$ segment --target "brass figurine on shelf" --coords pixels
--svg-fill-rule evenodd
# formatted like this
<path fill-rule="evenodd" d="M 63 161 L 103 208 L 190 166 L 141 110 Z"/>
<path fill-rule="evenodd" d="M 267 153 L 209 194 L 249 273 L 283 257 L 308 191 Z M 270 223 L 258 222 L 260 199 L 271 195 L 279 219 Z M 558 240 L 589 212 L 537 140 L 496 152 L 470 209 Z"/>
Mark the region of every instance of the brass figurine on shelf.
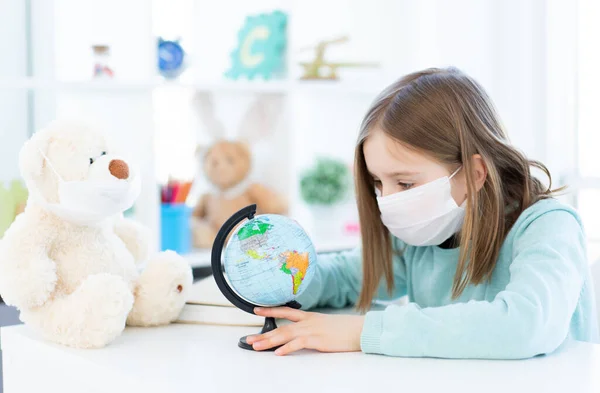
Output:
<path fill-rule="evenodd" d="M 325 51 L 328 46 L 334 44 L 344 43 L 350 41 L 346 35 L 338 38 L 319 42 L 316 46 L 302 48 L 301 51 L 311 50 L 315 50 L 315 56 L 312 62 L 301 62 L 300 65 L 304 67 L 304 75 L 300 78 L 303 80 L 338 80 L 339 78 L 337 71 L 339 68 L 360 67 L 378 67 L 379 63 L 365 62 L 327 62 L 325 59 Z M 328 70 L 328 73 L 323 74 L 322 69 Z"/>

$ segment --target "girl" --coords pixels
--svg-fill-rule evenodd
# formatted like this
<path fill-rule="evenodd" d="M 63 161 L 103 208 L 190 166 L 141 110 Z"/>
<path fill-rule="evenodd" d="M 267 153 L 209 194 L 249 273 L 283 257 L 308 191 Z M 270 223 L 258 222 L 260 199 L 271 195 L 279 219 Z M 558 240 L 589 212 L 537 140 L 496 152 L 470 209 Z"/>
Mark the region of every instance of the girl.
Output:
<path fill-rule="evenodd" d="M 359 316 L 327 315 L 286 308 L 256 309 L 258 315 L 289 319 L 294 323 L 248 339 L 257 351 L 281 346 L 275 353 L 283 355 L 306 347 L 327 352 L 359 351 L 397 356 L 463 358 L 525 358 L 552 352 L 567 338 L 598 342 L 594 297 L 586 254 L 586 240 L 580 219 L 575 211 L 552 198 L 553 192 L 531 175 L 530 166 L 542 170 L 551 181 L 549 172 L 541 163 L 528 160 L 510 144 L 489 98 L 475 80 L 452 68 L 427 70 L 408 75 L 383 92 L 365 116 L 355 154 L 358 205 L 362 238 L 362 250 L 319 257 L 315 278 L 299 299 L 305 310 L 315 307 L 344 307 L 352 303 L 365 312 L 375 299 L 394 299 L 408 294 L 409 303 L 403 306 L 391 305 L 381 311 L 371 311 Z"/>

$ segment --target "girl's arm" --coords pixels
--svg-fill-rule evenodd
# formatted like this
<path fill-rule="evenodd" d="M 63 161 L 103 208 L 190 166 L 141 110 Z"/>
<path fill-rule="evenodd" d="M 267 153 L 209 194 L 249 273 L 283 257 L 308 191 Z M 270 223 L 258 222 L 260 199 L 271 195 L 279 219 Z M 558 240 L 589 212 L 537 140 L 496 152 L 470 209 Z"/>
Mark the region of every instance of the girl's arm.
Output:
<path fill-rule="evenodd" d="M 362 281 L 362 252 L 359 247 L 351 251 L 318 255 L 315 275 L 308 287 L 298 298 L 303 310 L 311 309 L 317 307 L 324 307 L 341 308 L 355 304 L 361 291 Z M 376 298 L 381 300 L 400 298 L 406 294 L 406 268 L 402 257 L 396 255 L 393 259 L 394 271 L 394 292 L 390 295 L 387 291 L 387 287 L 383 281 Z M 394 249 L 399 250 L 401 246 L 394 241 Z"/>
<path fill-rule="evenodd" d="M 364 352 L 410 357 L 477 358 L 525 358 L 551 352 L 557 348 L 568 335 L 572 317 L 582 290 L 587 267 L 585 237 L 580 223 L 570 212 L 557 210 L 546 213 L 534 220 L 518 234 L 514 244 L 513 261 L 510 267 L 511 280 L 504 290 L 499 293 L 492 302 L 474 301 L 434 308 L 420 308 L 412 303 L 402 307 L 392 306 L 383 311 L 367 313 L 361 336 L 361 347 Z"/>

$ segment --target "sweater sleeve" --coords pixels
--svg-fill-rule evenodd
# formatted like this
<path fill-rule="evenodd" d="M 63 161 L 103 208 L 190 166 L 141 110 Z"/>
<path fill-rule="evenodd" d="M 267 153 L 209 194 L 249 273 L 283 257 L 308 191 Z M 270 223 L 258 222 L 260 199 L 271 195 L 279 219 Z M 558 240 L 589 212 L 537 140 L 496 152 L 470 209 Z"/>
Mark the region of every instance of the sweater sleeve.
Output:
<path fill-rule="evenodd" d="M 360 247 L 353 250 L 338 253 L 322 254 L 318 256 L 315 275 L 305 290 L 298 296 L 298 301 L 304 310 L 320 307 L 342 308 L 355 304 L 361 291 L 363 274 L 362 269 L 362 252 Z M 394 285 L 393 292 L 389 294 L 384 280 L 375 296 L 376 300 L 389 300 L 399 298 L 406 294 L 406 268 L 403 258 L 395 251 L 393 259 Z M 400 250 L 398 243 L 394 241 L 394 250 Z"/>
<path fill-rule="evenodd" d="M 396 356 L 417 357 L 512 359 L 526 358 L 554 351 L 568 335 L 571 320 L 583 286 L 584 274 L 587 264 L 585 238 L 581 224 L 573 214 L 563 210 L 556 210 L 545 213 L 531 221 L 528 226 L 516 234 L 510 271 L 511 277 L 505 289 L 497 294 L 493 301 L 473 301 L 432 308 L 420 308 L 413 303 L 403 306 L 389 306 L 385 310 L 370 312 L 366 316 L 361 337 L 361 347 L 364 352 Z"/>

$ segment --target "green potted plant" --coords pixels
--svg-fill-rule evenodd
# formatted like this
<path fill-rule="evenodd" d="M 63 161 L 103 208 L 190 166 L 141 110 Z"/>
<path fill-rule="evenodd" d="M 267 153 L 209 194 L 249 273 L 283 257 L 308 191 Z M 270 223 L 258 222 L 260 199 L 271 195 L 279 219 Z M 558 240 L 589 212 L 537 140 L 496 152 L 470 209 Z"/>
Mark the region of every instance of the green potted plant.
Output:
<path fill-rule="evenodd" d="M 350 170 L 346 163 L 338 159 L 327 157 L 318 157 L 314 165 L 302 173 L 300 180 L 300 191 L 302 199 L 308 205 L 313 216 L 313 234 L 318 242 L 337 241 L 342 234 L 345 210 L 344 206 L 351 196 L 352 180 Z"/>
<path fill-rule="evenodd" d="M 309 205 L 318 205 L 323 207 L 332 206 L 344 201 L 348 196 L 351 184 L 350 173 L 348 167 L 341 161 L 336 159 L 324 157 L 319 157 L 316 161 L 315 165 L 304 172 L 301 177 L 300 188 L 303 200 Z"/>

